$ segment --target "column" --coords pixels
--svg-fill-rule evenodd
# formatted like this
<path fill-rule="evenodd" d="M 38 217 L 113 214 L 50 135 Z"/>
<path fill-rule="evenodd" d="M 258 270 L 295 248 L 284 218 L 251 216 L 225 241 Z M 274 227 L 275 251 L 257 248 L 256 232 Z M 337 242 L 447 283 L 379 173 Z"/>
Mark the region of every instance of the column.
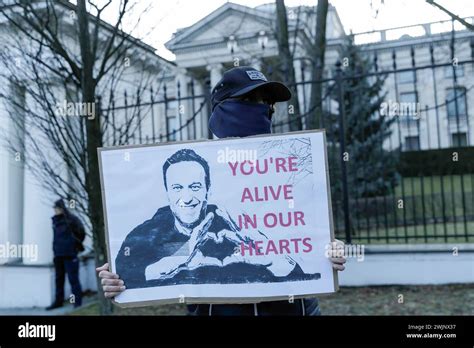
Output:
<path fill-rule="evenodd" d="M 217 64 L 211 64 L 206 67 L 207 71 L 211 72 L 210 73 L 210 87 L 209 96 L 211 92 L 213 87 L 217 84 L 222 77 L 223 69 L 223 65 L 219 63 Z M 205 119 L 205 129 L 207 133 L 209 132 L 208 127 L 208 120 L 210 116 L 210 112 L 209 114 L 206 121 Z M 217 139 L 217 137 L 213 135 L 213 139 Z M 206 86 L 203 87 L 206 88 Z M 211 110 L 208 111 L 211 112 Z"/>
<path fill-rule="evenodd" d="M 0 161 L 6 165 L 0 165 L 0 196 L 4 202 L 0 206 L 0 242 L 7 253 L 4 255 L 0 255 L 0 264 L 14 261 L 20 259 L 17 257 L 11 257 L 9 245 L 20 246 L 23 241 L 23 210 L 24 176 L 24 153 L 23 149 L 24 125 L 17 125 L 11 118 L 10 113 L 12 112 L 18 117 L 17 120 L 24 119 L 24 115 L 21 114 L 21 110 L 12 107 L 11 109 L 0 109 L 0 131 L 4 132 L 10 136 L 11 148 L 5 148 L 1 143 L 0 152 Z M 17 86 L 10 83 L 9 87 L 11 97 L 16 103 L 23 104 L 25 100 L 24 90 Z"/>
<path fill-rule="evenodd" d="M 177 112 L 176 117 L 178 117 L 178 124 L 180 127 L 185 125 L 188 119 L 192 117 L 191 112 L 190 103 L 188 99 L 182 100 L 182 98 L 188 97 L 188 89 L 187 87 L 189 78 L 186 74 L 186 69 L 179 68 L 176 75 L 175 79 L 176 85 L 176 98 L 178 98 L 178 86 L 179 84 L 180 99 L 181 97 L 180 103 L 177 107 Z M 189 139 L 188 127 L 184 127 L 179 133 L 177 140 L 185 140 Z"/>
<path fill-rule="evenodd" d="M 55 212 L 52 207 L 54 202 L 59 197 L 54 197 L 50 191 L 42 186 L 41 177 L 27 168 L 25 168 L 23 173 L 22 182 L 23 191 L 22 198 L 22 213 L 17 215 L 17 219 L 21 219 L 22 232 L 22 242 L 25 250 L 30 253 L 22 255 L 22 260 L 24 264 L 32 265 L 52 263 L 53 259 L 52 245 L 53 235 L 51 218 Z M 34 160 L 34 156 L 37 156 L 31 143 L 33 143 L 40 148 L 49 161 L 57 161 L 56 153 L 38 128 L 29 127 L 29 136 L 22 140 L 24 151 L 31 160 Z M 64 176 L 68 173 L 64 170 Z"/>
<path fill-rule="evenodd" d="M 211 64 L 206 67 L 207 71 L 211 72 L 210 73 L 210 78 L 211 86 L 210 84 L 211 89 L 212 91 L 212 89 L 222 77 L 223 69 L 223 65 L 219 63 L 215 64 Z"/>
<path fill-rule="evenodd" d="M 293 67 L 295 74 L 295 81 L 296 83 L 301 82 L 303 78 L 301 70 L 302 64 L 302 60 L 300 59 L 297 59 L 293 60 Z M 299 107 L 302 114 L 305 109 L 303 91 L 304 91 L 303 86 L 304 85 L 297 85 L 296 89 L 298 95 Z"/>
<path fill-rule="evenodd" d="M 37 264 L 45 264 L 52 263 L 53 259 L 52 245 L 53 239 L 52 218 L 54 211 L 52 207 L 55 200 L 59 199 L 59 197 L 54 197 L 52 193 L 47 190 L 40 185 L 41 184 L 31 171 L 25 170 L 25 180 L 23 228 L 23 244 L 29 248 L 34 248 L 37 254 L 23 258 L 23 263 L 32 265 Z M 75 214 L 75 210 L 70 210 Z M 51 150 L 52 154 L 55 151 Z M 30 153 L 30 156 L 35 155 Z"/>
<path fill-rule="evenodd" d="M 198 114 L 195 122 L 196 126 L 196 139 L 206 139 L 208 135 L 208 129 L 207 118 L 202 116 L 206 114 L 206 108 L 204 105 L 203 108 Z M 204 95 L 204 88 L 200 80 L 195 80 L 194 87 L 194 96 L 200 96 Z M 200 98 L 196 98 L 195 101 L 196 111 L 199 107 L 202 100 Z"/>

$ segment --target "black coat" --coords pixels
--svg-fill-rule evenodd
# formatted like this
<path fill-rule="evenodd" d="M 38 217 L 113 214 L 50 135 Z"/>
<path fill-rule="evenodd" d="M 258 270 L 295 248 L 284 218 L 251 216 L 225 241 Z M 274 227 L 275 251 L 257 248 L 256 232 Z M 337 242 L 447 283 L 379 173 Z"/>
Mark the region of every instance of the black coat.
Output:
<path fill-rule="evenodd" d="M 56 215 L 52 217 L 53 232 L 54 232 L 53 245 L 54 256 L 76 256 L 78 251 L 77 248 L 77 240 L 74 235 L 73 232 L 78 229 L 83 228 L 81 221 L 74 215 L 70 213 L 64 213 L 66 214 Z"/>

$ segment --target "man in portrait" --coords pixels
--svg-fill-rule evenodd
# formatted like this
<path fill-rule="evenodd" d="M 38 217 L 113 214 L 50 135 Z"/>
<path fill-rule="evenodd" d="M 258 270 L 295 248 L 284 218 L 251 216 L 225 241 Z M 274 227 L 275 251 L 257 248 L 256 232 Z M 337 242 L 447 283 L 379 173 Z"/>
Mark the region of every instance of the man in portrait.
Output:
<path fill-rule="evenodd" d="M 252 240 L 266 238 L 264 234 L 258 231 L 246 231 L 244 236 L 229 215 L 215 205 L 208 203 L 208 195 L 211 184 L 210 168 L 206 160 L 190 149 L 182 149 L 170 156 L 163 165 L 163 179 L 169 205 L 159 208 L 152 218 L 135 227 L 127 236 L 122 244 L 115 261 L 118 274 L 128 289 L 162 285 L 206 283 L 221 283 L 268 282 L 313 279 L 318 279 L 320 274 L 305 274 L 293 259 L 287 255 L 257 256 L 244 256 L 240 254 L 240 242 L 248 242 Z"/>

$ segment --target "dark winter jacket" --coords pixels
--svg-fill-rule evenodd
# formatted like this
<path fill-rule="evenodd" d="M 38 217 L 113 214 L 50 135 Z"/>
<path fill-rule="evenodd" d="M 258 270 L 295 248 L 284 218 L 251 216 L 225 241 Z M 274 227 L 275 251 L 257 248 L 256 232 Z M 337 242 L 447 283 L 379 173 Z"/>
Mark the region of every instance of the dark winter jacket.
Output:
<path fill-rule="evenodd" d="M 231 284 L 262 282 L 275 282 L 293 280 L 319 279 L 320 273 L 310 274 L 305 274 L 297 264 L 290 274 L 284 277 L 277 277 L 263 265 L 255 265 L 242 262 L 238 262 L 223 266 L 202 266 L 192 270 L 184 268 L 171 278 L 163 279 L 145 280 L 145 271 L 147 267 L 165 257 L 173 256 L 190 238 L 178 232 L 174 224 L 175 219 L 170 207 L 167 206 L 159 209 L 153 218 L 136 227 L 126 238 L 116 258 L 117 273 L 124 282 L 128 289 L 155 286 L 160 286 L 182 284 Z M 223 260 L 234 253 L 237 246 L 234 242 L 224 239 L 224 241 L 218 244 L 211 240 L 206 241 L 199 249 L 203 255 Z M 210 204 L 207 208 L 206 214 L 210 212 L 214 213 L 214 218 L 208 230 L 212 233 L 216 233 L 224 229 L 231 229 L 227 222 L 215 213 L 217 206 Z"/>
<path fill-rule="evenodd" d="M 146 281 L 145 274 L 146 267 L 156 262 L 165 257 L 172 255 L 188 241 L 189 237 L 178 232 L 175 226 L 175 218 L 169 206 L 159 208 L 152 218 L 144 222 L 132 230 L 127 236 L 123 243 L 115 261 L 117 273 L 124 282 L 128 289 L 162 285 L 152 281 Z M 221 218 L 216 214 L 209 228 L 210 232 L 217 232 L 225 228 L 230 229 L 230 226 Z M 210 212 L 215 213 L 216 205 L 208 205 L 206 214 Z M 234 252 L 231 249 L 229 253 Z"/>
<path fill-rule="evenodd" d="M 77 239 L 74 235 L 74 231 L 76 231 L 83 228 L 81 221 L 74 215 L 68 212 L 60 215 L 56 215 L 52 217 L 53 233 L 54 231 L 53 246 L 54 256 L 76 256 L 78 252 L 78 248 L 77 247 L 78 243 Z"/>

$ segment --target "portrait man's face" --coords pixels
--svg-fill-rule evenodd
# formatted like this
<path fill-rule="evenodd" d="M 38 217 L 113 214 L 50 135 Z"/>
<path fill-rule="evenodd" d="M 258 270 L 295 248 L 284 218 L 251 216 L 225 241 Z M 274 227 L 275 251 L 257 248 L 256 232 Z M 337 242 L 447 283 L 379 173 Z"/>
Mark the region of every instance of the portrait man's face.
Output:
<path fill-rule="evenodd" d="M 205 182 L 205 173 L 204 169 L 199 163 L 192 161 L 185 161 L 170 165 L 166 173 L 167 191 L 169 201 L 171 209 L 175 217 L 184 225 L 191 225 L 198 221 L 202 210 L 207 203 L 207 190 Z"/>

